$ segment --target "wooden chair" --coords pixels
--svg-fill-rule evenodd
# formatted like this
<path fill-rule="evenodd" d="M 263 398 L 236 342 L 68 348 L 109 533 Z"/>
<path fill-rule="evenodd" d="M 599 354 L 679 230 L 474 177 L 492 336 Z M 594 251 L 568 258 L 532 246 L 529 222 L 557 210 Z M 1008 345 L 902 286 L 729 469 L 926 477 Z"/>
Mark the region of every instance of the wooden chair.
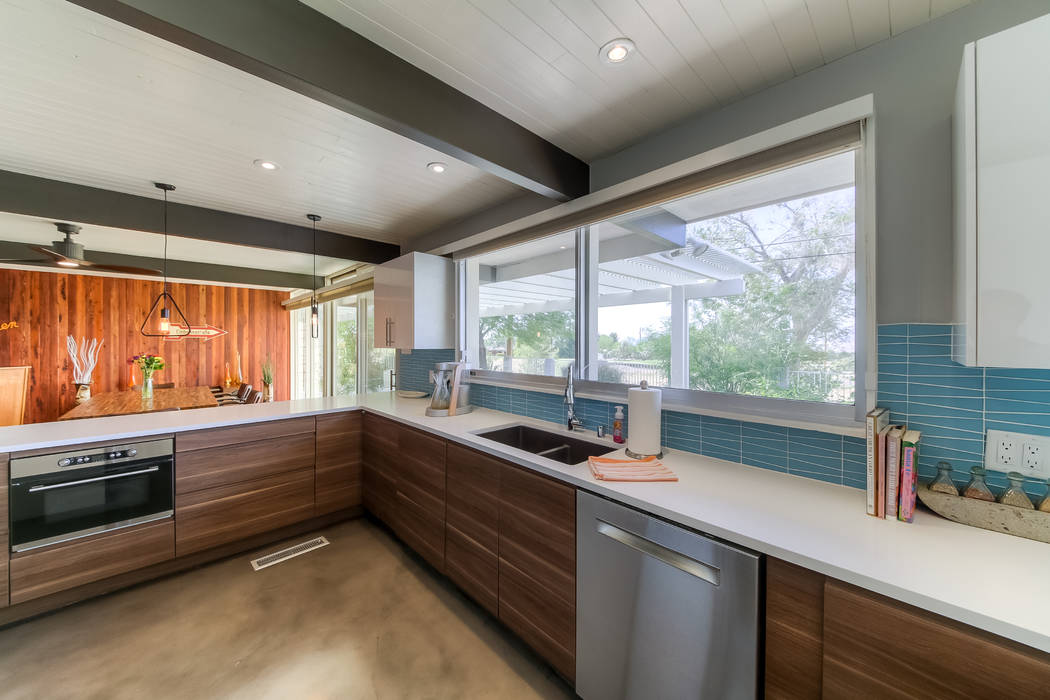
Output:
<path fill-rule="evenodd" d="M 0 426 L 13 425 L 19 425 L 23 424 L 29 378 L 30 366 L 20 366 L 18 367 L 0 367 Z"/>
<path fill-rule="evenodd" d="M 217 403 L 221 406 L 226 405 L 241 404 L 245 403 L 252 390 L 252 385 L 248 384 L 242 384 L 236 393 L 233 395 L 220 396 Z"/>
<path fill-rule="evenodd" d="M 257 390 L 253 390 L 250 394 L 248 398 L 243 403 L 250 404 L 255 404 L 263 402 L 263 395 L 261 391 Z"/>

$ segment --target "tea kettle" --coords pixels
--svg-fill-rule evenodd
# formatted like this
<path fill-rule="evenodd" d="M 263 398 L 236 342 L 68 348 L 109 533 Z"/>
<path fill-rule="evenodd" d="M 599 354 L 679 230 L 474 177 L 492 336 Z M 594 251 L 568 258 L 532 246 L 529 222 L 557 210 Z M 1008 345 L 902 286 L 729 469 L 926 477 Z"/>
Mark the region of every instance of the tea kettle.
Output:
<path fill-rule="evenodd" d="M 469 403 L 469 385 L 461 383 L 465 365 L 460 362 L 443 362 L 436 364 L 435 369 L 430 372 L 431 380 L 435 386 L 432 396 L 430 405 L 424 413 L 428 416 L 452 416 L 471 412 L 474 408 Z"/>

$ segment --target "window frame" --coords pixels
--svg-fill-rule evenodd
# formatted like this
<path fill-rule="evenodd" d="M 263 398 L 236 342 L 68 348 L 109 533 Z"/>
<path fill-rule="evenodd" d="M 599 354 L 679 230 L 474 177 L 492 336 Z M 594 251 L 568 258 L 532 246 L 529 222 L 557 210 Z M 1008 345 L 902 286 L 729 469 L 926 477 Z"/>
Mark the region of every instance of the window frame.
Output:
<path fill-rule="evenodd" d="M 863 424 L 865 414 L 875 406 L 877 384 L 875 346 L 875 200 L 876 188 L 874 111 L 871 96 L 806 117 L 783 127 L 788 133 L 801 121 L 810 122 L 813 134 L 851 121 L 861 121 L 861 145 L 854 150 L 855 232 L 855 386 L 854 405 L 845 405 L 789 399 L 723 393 L 676 387 L 662 387 L 664 408 L 750 420 L 770 420 L 785 424 L 852 430 Z M 598 251 L 596 227 L 576 228 L 576 360 L 573 370 L 577 394 L 583 397 L 611 401 L 624 401 L 629 384 L 594 381 L 594 368 L 588 365 L 596 355 L 598 331 L 596 302 Z M 478 356 L 476 333 L 478 289 L 470 285 L 478 279 L 469 272 L 473 259 L 457 261 L 457 349 L 472 363 Z M 562 393 L 565 378 L 477 369 L 470 369 L 471 381 L 549 393 Z M 705 153 L 687 160 L 702 159 Z M 791 140 L 782 136 L 780 143 Z"/>

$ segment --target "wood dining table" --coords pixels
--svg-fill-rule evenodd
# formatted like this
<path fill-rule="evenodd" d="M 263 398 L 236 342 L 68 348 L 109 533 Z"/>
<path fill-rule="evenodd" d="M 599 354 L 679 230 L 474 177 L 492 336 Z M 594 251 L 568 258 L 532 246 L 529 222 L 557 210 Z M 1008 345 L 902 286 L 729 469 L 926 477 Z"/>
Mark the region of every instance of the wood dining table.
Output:
<path fill-rule="evenodd" d="M 154 389 L 152 398 L 143 398 L 141 390 L 137 389 L 115 392 L 106 392 L 95 395 L 61 416 L 58 420 L 65 420 L 135 414 L 154 412 L 212 407 L 218 406 L 217 399 L 208 386 L 194 386 L 190 387 L 160 388 Z"/>

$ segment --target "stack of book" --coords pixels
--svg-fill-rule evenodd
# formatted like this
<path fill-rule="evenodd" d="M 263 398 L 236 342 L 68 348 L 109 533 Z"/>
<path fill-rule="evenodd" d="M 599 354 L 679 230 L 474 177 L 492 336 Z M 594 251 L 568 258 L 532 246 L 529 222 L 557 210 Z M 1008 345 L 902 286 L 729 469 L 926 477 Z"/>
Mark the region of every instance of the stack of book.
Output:
<path fill-rule="evenodd" d="M 866 508 L 869 515 L 881 518 L 891 517 L 904 522 L 912 522 L 915 510 L 918 463 L 918 449 L 921 433 L 917 430 L 908 430 L 906 425 L 892 425 L 889 421 L 889 411 L 885 408 L 875 408 L 866 417 L 867 460 L 866 469 L 867 473 Z"/>

